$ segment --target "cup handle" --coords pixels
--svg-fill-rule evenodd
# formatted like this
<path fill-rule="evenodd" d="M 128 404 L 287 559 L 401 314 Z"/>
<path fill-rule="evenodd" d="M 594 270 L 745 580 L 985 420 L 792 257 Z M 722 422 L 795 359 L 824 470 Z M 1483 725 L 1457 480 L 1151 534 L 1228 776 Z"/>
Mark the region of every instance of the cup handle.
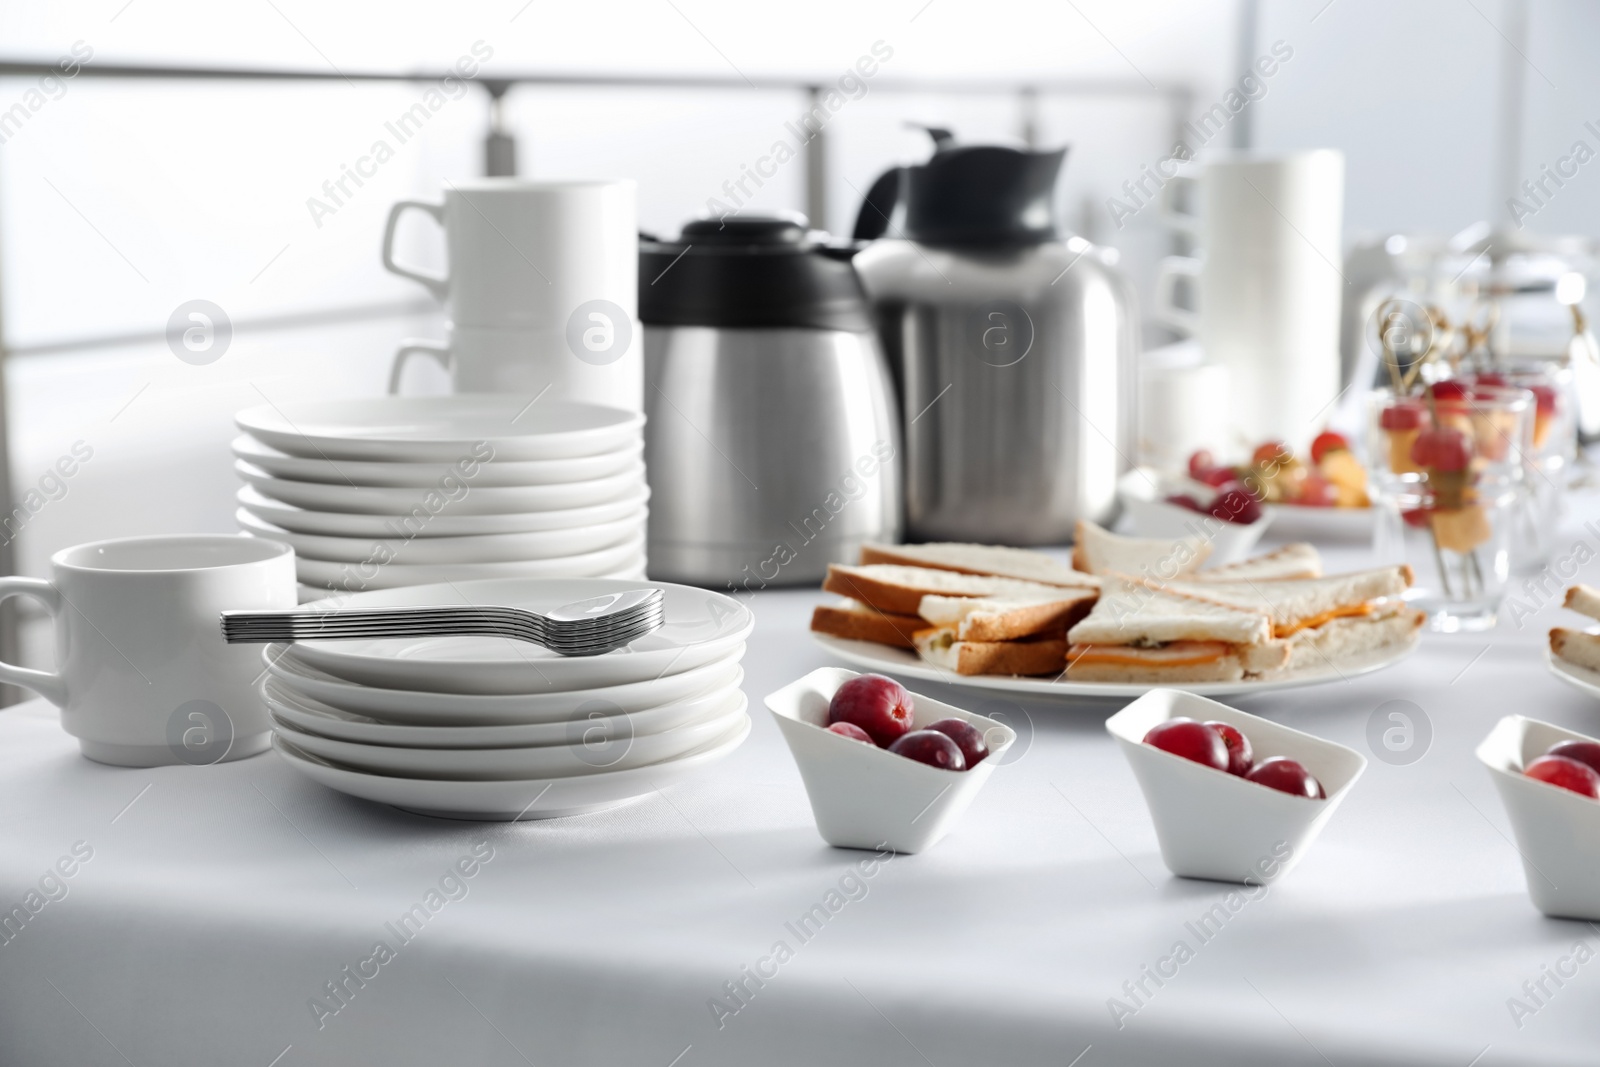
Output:
<path fill-rule="evenodd" d="M 436 360 L 448 373 L 452 368 L 451 352 L 448 346 L 435 342 L 413 339 L 409 339 L 402 342 L 394 357 L 389 378 L 388 391 L 392 396 L 399 394 L 403 368 L 412 355 L 426 355 Z"/>
<path fill-rule="evenodd" d="M 444 226 L 444 205 L 419 201 L 401 200 L 392 205 L 387 220 L 383 237 L 381 253 L 382 265 L 393 274 L 419 282 L 441 301 L 447 300 L 449 280 L 448 275 L 441 277 L 414 271 L 399 265 L 393 257 L 393 245 L 399 219 L 407 208 L 415 208 L 431 215 L 440 226 Z"/>
<path fill-rule="evenodd" d="M 1178 210 L 1176 206 L 1177 192 L 1186 187 L 1198 190 L 1199 174 L 1178 172 L 1161 186 L 1159 200 L 1159 217 L 1168 227 L 1198 239 L 1201 232 L 1201 222 L 1198 215 Z M 1191 193 L 1190 198 L 1192 203 L 1195 195 Z"/>
<path fill-rule="evenodd" d="M 1153 313 L 1156 319 L 1176 331 L 1188 337 L 1198 336 L 1200 329 L 1200 317 L 1197 312 L 1179 307 L 1175 302 L 1176 282 L 1182 276 L 1198 282 L 1203 266 L 1202 261 L 1196 258 L 1172 256 L 1165 258 L 1159 263 L 1155 280 L 1153 300 Z"/>
<path fill-rule="evenodd" d="M 59 673 L 27 668 L 0 661 L 0 683 L 7 683 L 28 689 L 42 696 L 58 707 L 64 706 L 67 698 L 65 681 Z M 61 610 L 62 600 L 56 587 L 50 581 L 29 577 L 13 576 L 0 578 L 0 601 L 17 595 L 29 596 L 40 602 L 53 617 Z"/>

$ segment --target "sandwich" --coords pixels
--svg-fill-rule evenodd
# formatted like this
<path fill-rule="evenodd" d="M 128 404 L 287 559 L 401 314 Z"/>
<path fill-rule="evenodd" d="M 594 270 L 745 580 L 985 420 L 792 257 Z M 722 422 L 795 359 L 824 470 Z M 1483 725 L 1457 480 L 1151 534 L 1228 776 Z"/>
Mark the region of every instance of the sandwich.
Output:
<path fill-rule="evenodd" d="M 1074 569 L 1094 575 L 1118 574 L 1122 576 L 1166 581 L 1192 573 L 1201 566 L 1210 554 L 1211 546 L 1207 539 L 1199 537 L 1175 539 L 1134 538 L 1115 534 L 1087 520 L 1078 520 L 1072 558 Z"/>
<path fill-rule="evenodd" d="M 927 624 L 918 616 L 883 612 L 851 599 L 844 599 L 833 605 L 820 605 L 814 608 L 811 625 L 813 631 L 853 640 L 861 640 L 908 649 L 915 649 L 913 635 L 918 631 L 926 628 Z"/>
<path fill-rule="evenodd" d="M 1024 597 L 1075 598 L 1083 594 L 1085 587 L 1068 588 L 1012 578 L 972 574 L 940 569 L 894 564 L 843 565 L 831 563 L 823 583 L 823 589 L 867 605 L 879 611 L 894 614 L 916 616 L 924 596 L 989 597 L 1020 596 Z"/>
<path fill-rule="evenodd" d="M 939 627 L 924 630 L 915 635 L 916 651 L 926 663 L 962 675 L 1060 675 L 1065 660 L 1067 643 L 1063 635 L 1042 635 L 1021 640 L 992 642 L 959 640 L 953 628 Z"/>
<path fill-rule="evenodd" d="M 1571 664 L 1591 670 L 1600 671 L 1600 634 L 1554 626 L 1549 633 L 1550 650 L 1555 656 Z M 1564 607 L 1600 621 L 1600 590 L 1580 584 L 1567 589 L 1564 601 Z"/>
<path fill-rule="evenodd" d="M 893 564 L 946 570 L 968 574 L 1010 578 L 1047 584 L 1077 587 L 1092 587 L 1098 584 L 1093 576 L 1062 563 L 1039 551 L 1012 547 L 957 543 L 939 543 L 892 546 L 868 542 L 861 549 L 860 560 L 861 564 Z"/>
<path fill-rule="evenodd" d="M 1287 649 L 1273 638 L 1270 618 L 1259 610 L 1228 606 L 1214 601 L 1172 593 L 1160 584 L 1114 575 L 1106 580 L 1093 610 L 1067 632 L 1066 676 L 1070 681 L 1171 683 L 1176 682 L 1231 681 L 1281 668 L 1288 659 Z"/>
<path fill-rule="evenodd" d="M 1306 543 L 1293 543 L 1266 554 L 1235 563 L 1209 567 L 1194 573 L 1191 577 L 1198 581 L 1276 581 L 1288 579 L 1318 578 L 1323 575 L 1320 555 L 1314 546 Z"/>

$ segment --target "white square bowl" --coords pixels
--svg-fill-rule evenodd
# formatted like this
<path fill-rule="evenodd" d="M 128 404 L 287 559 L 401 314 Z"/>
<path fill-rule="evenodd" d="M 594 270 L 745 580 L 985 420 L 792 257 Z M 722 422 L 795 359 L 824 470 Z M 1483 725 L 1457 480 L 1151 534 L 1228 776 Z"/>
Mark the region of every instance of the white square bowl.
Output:
<path fill-rule="evenodd" d="M 1597 740 L 1547 723 L 1515 715 L 1502 718 L 1476 750 L 1477 757 L 1489 770 L 1510 820 L 1524 867 L 1530 898 L 1539 911 L 1553 917 L 1600 921 L 1600 802 L 1523 775 L 1524 766 L 1564 740 Z"/>
<path fill-rule="evenodd" d="M 914 693 L 913 730 L 946 718 L 961 718 L 983 731 L 991 753 L 974 768 L 959 772 L 933 767 L 826 730 L 829 704 L 836 690 L 859 672 L 841 668 L 821 668 L 767 696 L 764 701 L 780 727 L 805 784 L 819 833 L 831 846 L 880 850 L 911 854 L 923 851 L 942 838 L 973 800 L 1017 736 L 1011 728 L 999 722 Z"/>
<path fill-rule="evenodd" d="M 1296 866 L 1368 764 L 1364 756 L 1353 750 L 1181 690 L 1153 689 L 1107 720 L 1106 729 L 1117 739 L 1134 772 L 1149 807 L 1165 864 L 1177 876 L 1261 885 L 1281 877 Z M 1144 736 L 1154 725 L 1178 717 L 1225 722 L 1238 728 L 1250 741 L 1256 761 L 1279 755 L 1300 761 L 1322 784 L 1328 798 L 1320 801 L 1291 795 L 1212 768 L 1143 743 Z"/>

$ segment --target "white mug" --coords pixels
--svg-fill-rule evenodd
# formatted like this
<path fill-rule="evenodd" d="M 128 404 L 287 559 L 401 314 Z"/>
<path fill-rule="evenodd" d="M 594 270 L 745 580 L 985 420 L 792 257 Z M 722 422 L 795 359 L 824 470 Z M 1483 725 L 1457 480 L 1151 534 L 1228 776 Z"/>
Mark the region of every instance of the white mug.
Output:
<path fill-rule="evenodd" d="M 452 326 L 448 342 L 413 339 L 403 341 L 392 363 L 388 389 L 391 394 L 399 394 L 404 368 L 413 356 L 426 356 L 438 362 L 449 373 L 455 393 L 482 392 L 538 395 L 542 398 L 592 403 L 635 411 L 643 411 L 643 367 L 641 334 L 635 322 L 596 311 L 575 337 L 570 331 L 506 330 Z"/>
<path fill-rule="evenodd" d="M 143 767 L 176 764 L 206 764 L 246 757 L 264 750 L 270 744 L 270 720 L 254 682 L 263 671 L 260 644 L 228 645 L 221 636 L 221 611 L 288 609 L 297 605 L 294 555 L 286 544 L 234 535 L 166 535 L 101 541 L 62 550 L 51 557 L 52 578 L 0 577 L 0 599 L 24 594 L 41 602 L 54 618 L 57 671 L 42 671 L 0 662 L 0 681 L 31 689 L 59 707 L 64 730 L 78 738 L 83 755 L 102 763 Z"/>
<path fill-rule="evenodd" d="M 584 322 L 589 310 L 610 308 L 636 321 L 638 248 L 636 186 L 632 180 L 544 181 L 492 178 L 447 185 L 442 203 L 402 200 L 391 207 L 382 243 L 382 263 L 391 272 L 419 282 L 445 304 L 447 319 L 460 326 L 564 331 L 575 317 Z M 408 207 L 428 213 L 445 229 L 448 272 L 439 277 L 405 267 L 393 259 L 397 224 Z"/>
<path fill-rule="evenodd" d="M 1156 315 L 1179 332 L 1200 338 L 1206 360 L 1229 368 L 1233 429 L 1248 441 L 1283 440 L 1298 449 L 1323 427 L 1339 390 L 1339 337 L 1343 284 L 1340 273 L 1344 167 L 1342 152 L 1322 149 L 1271 157 L 1247 155 L 1221 159 L 1177 176 L 1162 188 L 1166 223 L 1197 238 L 1201 258 L 1170 257 L 1162 263 L 1156 279 Z M 1185 276 L 1197 283 L 1198 312 L 1180 309 L 1174 299 L 1175 282 Z M 1171 195 L 1184 186 L 1195 187 L 1201 205 L 1197 216 L 1172 210 Z"/>

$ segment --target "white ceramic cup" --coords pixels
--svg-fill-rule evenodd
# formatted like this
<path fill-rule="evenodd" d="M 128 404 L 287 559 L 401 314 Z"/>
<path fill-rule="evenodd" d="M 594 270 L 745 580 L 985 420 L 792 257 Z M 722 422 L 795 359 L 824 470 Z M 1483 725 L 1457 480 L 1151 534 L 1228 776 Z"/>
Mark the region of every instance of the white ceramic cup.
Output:
<path fill-rule="evenodd" d="M 271 739 L 269 715 L 254 683 L 263 670 L 260 645 L 224 643 L 220 625 L 221 611 L 287 609 L 297 605 L 294 556 L 287 544 L 231 535 L 165 535 L 101 541 L 65 549 L 52 556 L 52 578 L 0 577 L 0 599 L 21 594 L 39 600 L 54 617 L 56 672 L 0 663 L 0 681 L 31 689 L 61 708 L 62 728 L 78 738 L 84 755 L 99 762 L 127 766 L 206 764 L 246 757 L 267 749 Z"/>
<path fill-rule="evenodd" d="M 1281 155 L 1228 157 L 1179 174 L 1163 187 L 1164 221 L 1197 238 L 1201 257 L 1168 257 L 1157 272 L 1155 301 L 1157 317 L 1180 332 L 1200 339 L 1207 361 L 1228 367 L 1232 400 L 1229 411 L 1236 433 L 1253 442 L 1280 439 L 1299 449 L 1321 428 L 1339 391 L 1339 337 L 1343 282 L 1339 273 L 1345 160 L 1339 151 L 1323 149 Z M 1187 277 L 1196 282 L 1198 310 L 1179 309 L 1174 299 L 1177 279 Z M 1174 192 L 1192 186 L 1200 202 L 1198 215 L 1174 211 Z"/>
<path fill-rule="evenodd" d="M 634 411 L 643 411 L 643 363 L 641 334 L 635 323 L 596 309 L 575 339 L 564 330 L 510 330 L 452 325 L 447 342 L 413 339 L 403 341 L 392 363 L 388 389 L 391 394 L 399 394 L 405 367 L 414 356 L 425 356 L 439 363 L 449 373 L 454 392 L 540 395 L 543 400 L 563 400 L 599 404 Z"/>
<path fill-rule="evenodd" d="M 534 181 L 494 177 L 448 185 L 442 203 L 402 200 L 391 207 L 382 243 L 382 263 L 391 272 L 419 282 L 445 304 L 448 320 L 460 326 L 565 331 L 574 316 L 583 321 L 590 306 L 609 304 L 636 321 L 638 248 L 636 186 L 632 180 L 576 181 Z M 435 276 L 396 263 L 394 245 L 398 222 L 408 208 L 429 213 L 445 230 L 448 264 L 446 275 Z"/>

